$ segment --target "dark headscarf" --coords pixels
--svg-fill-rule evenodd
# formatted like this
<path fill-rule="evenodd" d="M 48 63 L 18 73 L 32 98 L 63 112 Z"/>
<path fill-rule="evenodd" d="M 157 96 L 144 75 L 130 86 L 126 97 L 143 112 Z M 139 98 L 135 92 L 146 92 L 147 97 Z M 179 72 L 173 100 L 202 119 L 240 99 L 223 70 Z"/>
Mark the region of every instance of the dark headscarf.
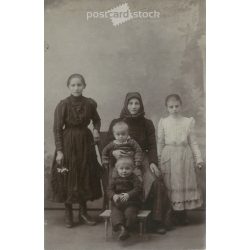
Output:
<path fill-rule="evenodd" d="M 124 106 L 121 112 L 120 117 L 123 118 L 131 118 L 144 117 L 145 114 L 144 109 L 143 103 L 142 100 L 140 93 L 136 92 L 130 92 L 128 93 L 127 93 L 124 104 Z M 132 115 L 129 111 L 128 108 L 128 104 L 131 99 L 132 99 L 135 98 L 140 102 L 140 108 L 137 114 L 136 115 Z"/>

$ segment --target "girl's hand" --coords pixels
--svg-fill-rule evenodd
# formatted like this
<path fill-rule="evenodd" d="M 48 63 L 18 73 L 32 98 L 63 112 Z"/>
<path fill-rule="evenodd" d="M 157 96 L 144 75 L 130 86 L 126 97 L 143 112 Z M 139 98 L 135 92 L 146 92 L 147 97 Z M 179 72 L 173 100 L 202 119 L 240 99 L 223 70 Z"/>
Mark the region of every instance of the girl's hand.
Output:
<path fill-rule="evenodd" d="M 152 173 L 154 173 L 156 177 L 160 177 L 161 175 L 161 173 L 157 166 L 153 163 L 150 164 L 150 169 Z"/>
<path fill-rule="evenodd" d="M 205 165 L 205 163 L 203 162 L 201 162 L 197 164 L 197 167 L 200 169 L 204 167 Z"/>
<path fill-rule="evenodd" d="M 117 159 L 118 159 L 122 157 L 129 156 L 125 151 L 121 150 L 114 150 L 112 153 L 116 160 Z"/>
<path fill-rule="evenodd" d="M 122 202 L 126 202 L 129 198 L 129 197 L 128 193 L 122 193 L 120 197 L 121 201 Z"/>
<path fill-rule="evenodd" d="M 63 165 L 63 161 L 64 157 L 62 152 L 61 151 L 57 151 L 57 153 L 56 160 L 57 164 L 62 166 Z"/>
<path fill-rule="evenodd" d="M 94 142 L 99 142 L 100 140 L 100 135 L 97 129 L 94 129 L 93 132 Z"/>

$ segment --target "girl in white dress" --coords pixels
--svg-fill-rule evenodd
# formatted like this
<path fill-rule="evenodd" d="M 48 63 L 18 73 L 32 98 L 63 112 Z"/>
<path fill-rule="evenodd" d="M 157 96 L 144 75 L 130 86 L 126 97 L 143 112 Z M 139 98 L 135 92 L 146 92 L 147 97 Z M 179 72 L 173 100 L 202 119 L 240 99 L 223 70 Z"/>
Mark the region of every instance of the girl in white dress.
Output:
<path fill-rule="evenodd" d="M 201 190 L 198 186 L 196 174 L 196 170 L 202 168 L 204 164 L 202 159 L 200 150 L 195 137 L 194 129 L 195 121 L 193 117 L 188 118 L 181 115 L 181 110 L 182 102 L 180 96 L 174 94 L 167 96 L 165 104 L 169 113 L 169 116 L 165 118 L 161 118 L 158 125 L 158 152 L 159 162 L 163 176 L 164 182 L 168 189 L 168 194 L 172 204 L 173 214 L 175 215 L 176 223 L 184 225 L 188 223 L 186 212 L 186 210 L 194 209 L 200 207 L 202 204 Z"/>

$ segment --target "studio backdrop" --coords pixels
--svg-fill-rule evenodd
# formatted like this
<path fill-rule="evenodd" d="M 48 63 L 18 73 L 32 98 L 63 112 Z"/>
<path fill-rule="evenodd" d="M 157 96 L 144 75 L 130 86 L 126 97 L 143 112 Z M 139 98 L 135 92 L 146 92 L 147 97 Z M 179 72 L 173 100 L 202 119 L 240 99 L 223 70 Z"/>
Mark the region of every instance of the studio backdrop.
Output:
<path fill-rule="evenodd" d="M 57 103 L 69 95 L 66 83 L 68 76 L 73 73 L 81 73 L 85 78 L 87 86 L 84 95 L 96 100 L 98 104 L 98 111 L 101 117 L 102 123 L 101 131 L 106 132 L 112 119 L 118 117 L 123 104 L 126 93 L 137 91 L 141 93 L 145 107 L 146 117 L 152 119 L 156 128 L 160 117 L 165 115 L 164 99 L 168 94 L 175 93 L 181 95 L 183 102 L 184 115 L 194 117 L 196 121 L 197 138 L 204 158 L 205 158 L 205 25 L 205 2 L 201 0 L 160 0 L 156 1 L 146 0 L 142 1 L 88 0 L 83 1 L 77 0 L 46 0 L 45 5 L 45 113 L 45 208 L 60 207 L 59 205 L 50 203 L 47 199 L 49 192 L 49 174 L 55 149 L 53 135 L 53 114 Z M 122 9 L 130 14 L 115 20 L 110 16 L 102 16 L 105 12 L 116 8 L 117 12 Z M 199 176 L 205 195 L 205 170 L 202 169 Z M 101 208 L 101 200 L 89 204 L 93 208 Z"/>

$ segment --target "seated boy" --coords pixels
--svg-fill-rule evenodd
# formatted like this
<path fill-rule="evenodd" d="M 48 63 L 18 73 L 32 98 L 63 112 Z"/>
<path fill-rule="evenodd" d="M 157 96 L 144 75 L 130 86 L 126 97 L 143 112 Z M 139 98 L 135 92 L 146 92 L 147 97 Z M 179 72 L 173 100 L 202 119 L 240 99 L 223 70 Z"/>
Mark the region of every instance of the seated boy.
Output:
<path fill-rule="evenodd" d="M 125 152 L 127 156 L 131 156 L 134 160 L 135 166 L 140 168 L 142 164 L 142 152 L 141 148 L 137 142 L 134 139 L 130 138 L 128 131 L 128 126 L 125 122 L 121 121 L 118 122 L 113 125 L 113 132 L 115 139 L 107 145 L 104 148 L 102 152 L 102 162 L 104 166 L 104 167 L 111 166 L 111 170 L 112 170 L 116 160 L 115 159 L 112 154 L 112 152 L 119 149 Z M 137 171 L 139 176 L 141 175 L 140 171 Z"/>
<path fill-rule="evenodd" d="M 111 213 L 112 223 L 114 231 L 120 230 L 119 240 L 126 240 L 129 236 L 129 232 L 133 227 L 135 223 L 137 214 L 141 205 L 142 199 L 142 183 L 139 179 L 133 172 L 134 164 L 133 159 L 126 157 L 118 159 L 115 165 L 118 174 L 112 176 L 107 192 L 108 196 L 111 201 Z"/>

